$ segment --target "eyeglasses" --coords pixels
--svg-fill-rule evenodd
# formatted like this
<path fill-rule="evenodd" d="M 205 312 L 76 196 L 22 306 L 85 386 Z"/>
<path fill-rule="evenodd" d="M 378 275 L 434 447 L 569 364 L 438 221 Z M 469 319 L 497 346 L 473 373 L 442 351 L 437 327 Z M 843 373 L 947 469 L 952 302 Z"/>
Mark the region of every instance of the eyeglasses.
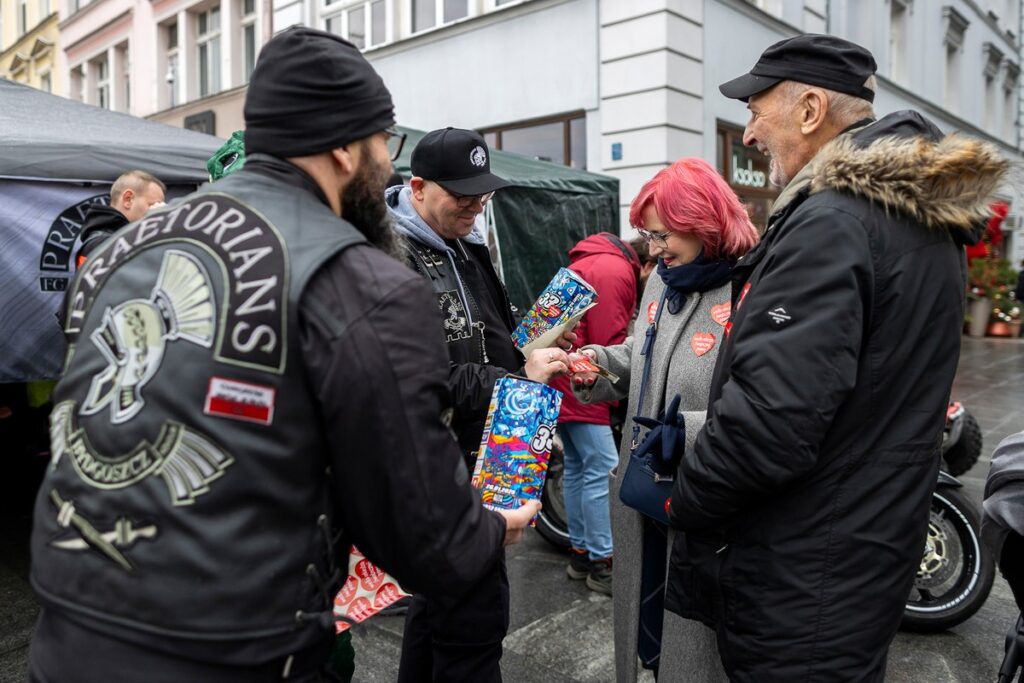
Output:
<path fill-rule="evenodd" d="M 493 197 L 495 193 L 491 192 L 479 195 L 462 195 L 452 192 L 446 188 L 438 184 L 447 194 L 455 199 L 458 207 L 462 209 L 470 208 L 475 202 L 479 201 L 482 206 L 486 206 Z"/>
<path fill-rule="evenodd" d="M 400 155 L 407 137 L 407 134 L 401 132 L 392 126 L 382 131 L 389 136 L 386 142 L 391 161 L 397 160 Z"/>
<path fill-rule="evenodd" d="M 641 228 L 634 228 L 642 239 L 647 243 L 654 242 L 659 245 L 663 246 L 667 246 L 667 239 L 671 232 L 654 232 Z"/>

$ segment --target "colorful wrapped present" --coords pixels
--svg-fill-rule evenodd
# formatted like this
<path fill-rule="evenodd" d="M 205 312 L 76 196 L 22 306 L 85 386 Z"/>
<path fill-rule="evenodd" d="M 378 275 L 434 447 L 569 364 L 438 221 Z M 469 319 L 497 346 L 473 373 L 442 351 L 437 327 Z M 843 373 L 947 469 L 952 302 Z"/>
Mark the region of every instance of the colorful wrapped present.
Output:
<path fill-rule="evenodd" d="M 564 330 L 575 327 L 586 311 L 598 303 L 596 291 L 576 273 L 566 268 L 561 268 L 528 311 L 512 335 L 513 342 L 527 357 L 533 349 L 551 347 Z"/>
<path fill-rule="evenodd" d="M 352 545 L 349 557 L 349 573 L 345 583 L 335 598 L 333 611 L 335 616 L 336 632 L 340 633 L 348 629 L 351 625 L 360 623 L 408 594 L 400 588 L 396 580 L 368 560 L 356 547 Z"/>
<path fill-rule="evenodd" d="M 515 509 L 531 498 L 540 501 L 562 398 L 561 392 L 545 385 L 525 379 L 508 376 L 497 381 L 493 392 L 472 480 L 473 485 L 481 491 L 483 505 L 490 509 Z"/>

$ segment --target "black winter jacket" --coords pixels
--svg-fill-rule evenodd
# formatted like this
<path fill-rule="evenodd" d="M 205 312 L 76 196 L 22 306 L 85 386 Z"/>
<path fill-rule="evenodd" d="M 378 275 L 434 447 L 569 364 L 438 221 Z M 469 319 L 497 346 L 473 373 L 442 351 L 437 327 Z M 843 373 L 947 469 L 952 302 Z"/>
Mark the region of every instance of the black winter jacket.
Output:
<path fill-rule="evenodd" d="M 118 210 L 110 206 L 102 204 L 93 204 L 89 209 L 85 217 L 81 233 L 81 245 L 77 254 L 76 261 L 87 256 L 115 232 L 129 223 L 128 219 Z"/>
<path fill-rule="evenodd" d="M 507 293 L 490 260 L 490 253 L 479 232 L 458 240 L 442 240 L 422 218 L 417 215 L 408 200 L 409 188 L 390 188 L 386 196 L 396 228 L 408 241 L 408 264 L 430 282 L 442 315 L 446 345 L 450 359 L 448 384 L 454 403 L 453 428 L 470 468 L 474 464 L 495 382 L 508 373 L 524 374 L 524 358 L 510 339 L 514 321 Z"/>
<path fill-rule="evenodd" d="M 794 179 L 780 198 L 762 242 L 738 263 L 733 286 L 733 316 L 715 368 L 706 425 L 682 460 L 671 502 L 671 522 L 680 531 L 673 549 L 666 607 L 717 629 L 720 654 L 731 680 L 758 683 L 810 681 L 883 681 L 887 647 L 896 631 L 919 559 L 938 468 L 941 429 L 959 354 L 964 298 L 959 233 L 980 221 L 1007 165 L 991 145 L 964 138 L 946 137 L 916 113 L 898 112 L 831 141 Z"/>

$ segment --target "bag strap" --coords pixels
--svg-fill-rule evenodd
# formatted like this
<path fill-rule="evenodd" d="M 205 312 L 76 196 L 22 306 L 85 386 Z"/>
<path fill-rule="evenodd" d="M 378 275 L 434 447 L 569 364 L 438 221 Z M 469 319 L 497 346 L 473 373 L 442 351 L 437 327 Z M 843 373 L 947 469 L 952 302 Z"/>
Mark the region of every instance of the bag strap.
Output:
<path fill-rule="evenodd" d="M 618 248 L 626 260 L 632 264 L 636 261 L 638 261 L 638 257 L 633 253 L 627 247 L 622 239 L 612 233 L 606 232 L 598 233 L 612 244 Z"/>
<path fill-rule="evenodd" d="M 641 377 L 640 392 L 635 414 L 642 416 L 643 406 L 652 359 L 654 342 L 657 334 L 661 316 L 664 309 L 669 288 L 666 286 L 661 295 L 655 319 L 647 329 L 645 339 L 640 353 L 644 358 L 644 367 Z M 641 429 L 640 425 L 634 423 L 631 447 L 631 451 L 635 450 L 639 444 L 638 437 Z"/>

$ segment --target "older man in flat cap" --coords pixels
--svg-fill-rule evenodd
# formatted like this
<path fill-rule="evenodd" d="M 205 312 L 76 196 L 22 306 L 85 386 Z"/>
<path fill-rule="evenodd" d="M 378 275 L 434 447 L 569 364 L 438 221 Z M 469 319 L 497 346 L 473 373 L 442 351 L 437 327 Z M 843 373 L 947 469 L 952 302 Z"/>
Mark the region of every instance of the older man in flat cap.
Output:
<path fill-rule="evenodd" d="M 492 571 L 504 544 L 518 539 L 538 505 L 501 515 L 482 509 L 448 425 L 447 359 L 433 295 L 422 279 L 389 255 L 399 254 L 382 199 L 398 146 L 391 95 L 355 46 L 327 33 L 301 28 L 283 32 L 264 46 L 245 103 L 247 163 L 243 169 L 123 229 L 93 253 L 69 292 L 66 331 L 71 340 L 64 378 L 56 388 L 51 426 L 53 460 L 37 500 L 32 545 L 32 581 L 43 607 L 31 650 L 31 678 L 36 681 L 103 681 L 194 682 L 319 680 L 334 636 L 333 598 L 342 581 L 352 543 L 409 589 L 430 595 L 464 590 Z"/>
<path fill-rule="evenodd" d="M 725 674 L 733 681 L 883 681 L 889 643 L 895 634 L 920 560 L 939 463 L 939 442 L 958 357 L 964 298 L 962 243 L 988 211 L 987 204 L 1007 166 L 993 146 L 963 137 L 945 137 L 919 114 L 905 110 L 874 120 L 875 61 L 863 47 L 829 35 L 801 35 L 768 47 L 749 73 L 720 86 L 725 96 L 747 102 L 750 115 L 743 141 L 770 155 L 772 181 L 782 189 L 762 242 L 735 267 L 732 314 L 712 385 L 706 425 L 680 464 L 670 508 L 677 534 L 673 560 L 685 568 L 668 587 L 665 651 L 676 646 L 667 638 L 674 620 L 695 619 L 716 630 L 718 651 Z M 664 676 L 664 680 L 715 680 L 724 674 L 705 653 L 714 645 L 710 631 L 691 624 L 690 667 Z"/>

